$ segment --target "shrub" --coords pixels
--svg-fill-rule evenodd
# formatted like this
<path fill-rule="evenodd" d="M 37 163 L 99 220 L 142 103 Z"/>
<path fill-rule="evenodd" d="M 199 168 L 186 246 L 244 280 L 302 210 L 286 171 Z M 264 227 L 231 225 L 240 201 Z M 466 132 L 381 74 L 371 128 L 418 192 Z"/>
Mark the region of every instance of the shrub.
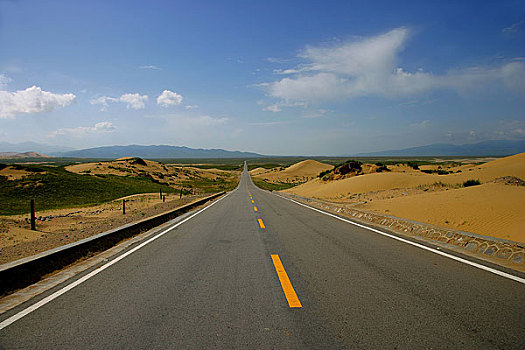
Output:
<path fill-rule="evenodd" d="M 351 160 L 346 162 L 337 169 L 337 172 L 342 175 L 345 175 L 351 172 L 360 172 L 362 169 L 362 162 L 358 161 Z"/>
<path fill-rule="evenodd" d="M 411 167 L 415 170 L 418 170 L 419 168 L 419 166 L 417 162 L 410 161 L 406 163 L 407 165 L 407 166 Z"/>
<path fill-rule="evenodd" d="M 317 177 L 319 178 L 323 178 L 323 177 L 328 174 L 333 170 L 324 170 L 326 171 L 321 171 L 323 172 L 319 173 Z"/>
<path fill-rule="evenodd" d="M 479 180 L 478 179 L 474 180 L 475 179 L 470 179 L 468 180 L 463 183 L 463 187 L 467 187 L 479 185 L 481 184 Z"/>
<path fill-rule="evenodd" d="M 147 166 L 147 163 L 141 158 L 137 157 L 132 159 L 131 164 L 137 164 L 145 166 Z"/>

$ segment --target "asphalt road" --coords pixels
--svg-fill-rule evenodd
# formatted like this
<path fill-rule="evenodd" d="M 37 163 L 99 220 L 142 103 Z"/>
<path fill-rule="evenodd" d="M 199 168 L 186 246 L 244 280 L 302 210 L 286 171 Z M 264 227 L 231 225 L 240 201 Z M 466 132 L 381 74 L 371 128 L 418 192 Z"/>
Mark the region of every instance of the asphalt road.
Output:
<path fill-rule="evenodd" d="M 525 349 L 525 285 L 349 224 L 306 208 L 255 187 L 244 172 L 239 188 L 204 211 L 51 301 L 0 330 L 0 348 L 47 349 L 330 349 L 346 348 L 393 349 L 442 349 L 449 348 L 496 349 Z M 0 316 L 0 323 L 60 289 L 63 285 Z M 292 286 L 282 285 L 271 255 L 278 255 Z M 302 307 L 290 307 L 284 290 L 296 293 Z"/>

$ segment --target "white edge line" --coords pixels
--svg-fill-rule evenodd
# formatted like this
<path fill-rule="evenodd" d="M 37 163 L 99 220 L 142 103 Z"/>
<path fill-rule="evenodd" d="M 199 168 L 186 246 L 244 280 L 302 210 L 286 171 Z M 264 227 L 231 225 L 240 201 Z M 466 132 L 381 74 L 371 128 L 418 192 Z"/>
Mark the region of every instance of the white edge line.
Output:
<path fill-rule="evenodd" d="M 431 252 L 451 259 L 492 273 L 518 282 L 524 284 L 525 284 L 525 279 L 487 266 L 459 257 L 453 255 L 403 238 L 366 226 L 324 211 L 285 197 L 277 194 L 275 195 L 286 200 L 288 200 L 302 206 L 337 219 L 354 225 L 374 232 L 390 238 L 394 239 Z"/>
<path fill-rule="evenodd" d="M 70 290 L 86 281 L 121 260 L 138 250 L 176 228 L 184 223 L 222 200 L 235 191 L 232 191 L 225 196 L 214 202 L 174 225 L 142 243 L 130 250 L 105 264 L 52 294 L 46 297 L 34 304 L 12 316 L 0 323 L 0 330 L 8 326 L 27 315 L 36 310 Z"/>

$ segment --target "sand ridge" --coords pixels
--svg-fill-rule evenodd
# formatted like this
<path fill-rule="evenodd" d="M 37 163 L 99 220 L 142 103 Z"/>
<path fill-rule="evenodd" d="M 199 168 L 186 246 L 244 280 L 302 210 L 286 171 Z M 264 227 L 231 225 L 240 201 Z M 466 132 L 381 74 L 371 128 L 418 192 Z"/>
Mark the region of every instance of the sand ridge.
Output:
<path fill-rule="evenodd" d="M 67 166 L 65 170 L 79 174 L 102 175 L 108 174 L 110 175 L 135 177 L 142 176 L 148 176 L 161 183 L 165 183 L 177 188 L 180 187 L 183 182 L 202 178 L 213 180 L 223 179 L 231 176 L 233 172 L 216 169 L 203 169 L 192 167 L 185 167 L 169 165 L 164 164 L 154 161 L 131 157 L 124 157 L 112 161 L 84 163 Z"/>
<path fill-rule="evenodd" d="M 30 175 L 34 174 L 35 173 L 25 170 L 21 169 L 17 169 L 17 168 L 12 166 L 8 166 L 0 170 L 0 176 L 5 176 L 7 180 L 18 180 Z M 40 172 L 40 174 L 44 174 L 46 172 Z"/>
<path fill-rule="evenodd" d="M 250 173 L 252 176 L 272 182 L 288 182 L 305 181 L 313 179 L 323 171 L 329 170 L 333 168 L 333 166 L 313 160 L 306 160 L 299 162 L 292 165 L 287 168 L 267 169 L 259 168 L 253 169 Z"/>
<path fill-rule="evenodd" d="M 359 208 L 455 229 L 517 241 L 525 243 L 525 187 L 520 179 L 525 179 L 525 152 L 481 164 L 467 164 L 443 166 L 445 170 L 454 172 L 446 175 L 427 174 L 415 169 L 408 169 L 386 172 L 365 174 L 332 181 L 324 181 L 318 178 L 284 191 L 301 196 L 317 198 L 329 201 L 347 203 Z M 463 183 L 468 180 L 479 180 L 481 185 L 464 188 Z M 437 169 L 440 165 L 435 164 L 421 169 Z"/>

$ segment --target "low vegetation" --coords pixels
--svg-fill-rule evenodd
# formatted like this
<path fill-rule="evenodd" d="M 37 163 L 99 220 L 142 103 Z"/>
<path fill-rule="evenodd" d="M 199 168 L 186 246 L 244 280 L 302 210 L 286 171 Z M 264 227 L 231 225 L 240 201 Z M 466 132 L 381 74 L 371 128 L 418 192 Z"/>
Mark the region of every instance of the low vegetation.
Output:
<path fill-rule="evenodd" d="M 276 183 L 264 181 L 263 179 L 255 178 L 257 177 L 252 177 L 253 183 L 260 188 L 267 190 L 274 191 L 278 191 L 283 190 L 294 187 L 302 183 L 296 182 L 298 183 Z"/>
<path fill-rule="evenodd" d="M 30 200 L 35 199 L 37 210 L 55 209 L 98 204 L 133 194 L 159 192 L 160 189 L 165 193 L 179 193 L 181 189 L 172 187 L 165 183 L 160 182 L 147 173 L 139 176 L 119 176 L 107 174 L 79 174 L 67 171 L 64 166 L 28 166 L 14 164 L 12 168 L 30 173 L 21 179 L 9 180 L 5 176 L 0 176 L 0 215 L 24 214 L 28 212 Z M 232 176 L 225 178 L 209 179 L 200 177 L 190 178 L 182 183 L 184 193 L 208 193 L 234 189 L 237 184 L 237 176 Z M 0 167 L 6 168 L 5 164 Z"/>
<path fill-rule="evenodd" d="M 463 183 L 463 187 L 469 187 L 479 185 L 481 185 L 481 182 L 478 180 L 470 179 L 468 180 Z"/>

